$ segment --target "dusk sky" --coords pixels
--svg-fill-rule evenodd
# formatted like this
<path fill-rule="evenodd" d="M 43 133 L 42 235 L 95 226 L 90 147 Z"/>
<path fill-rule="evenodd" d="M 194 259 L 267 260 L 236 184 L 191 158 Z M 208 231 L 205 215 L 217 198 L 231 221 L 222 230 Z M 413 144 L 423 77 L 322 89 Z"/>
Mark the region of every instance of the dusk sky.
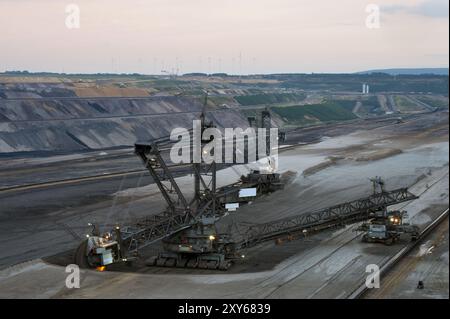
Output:
<path fill-rule="evenodd" d="M 253 0 L 6 0 L 0 0 L 0 70 L 20 70 L 80 73 L 114 72 L 160 74 L 162 70 L 181 73 L 194 72 L 263 73 L 288 72 L 352 72 L 370 69 L 412 67 L 448 67 L 449 33 L 448 0 Z M 368 28 L 365 23 L 369 13 L 365 10 L 369 4 L 376 4 L 380 9 L 380 28 Z M 78 5 L 80 12 L 80 28 L 68 28 L 66 8 L 71 3 Z"/>

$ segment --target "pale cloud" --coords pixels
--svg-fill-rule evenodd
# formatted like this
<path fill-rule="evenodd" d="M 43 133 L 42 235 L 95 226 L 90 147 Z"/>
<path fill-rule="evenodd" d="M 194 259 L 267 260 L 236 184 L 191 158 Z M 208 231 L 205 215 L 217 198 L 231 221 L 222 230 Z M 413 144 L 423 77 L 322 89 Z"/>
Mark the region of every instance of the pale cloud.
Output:
<path fill-rule="evenodd" d="M 387 5 L 382 7 L 383 11 L 389 13 L 405 13 L 417 15 L 421 15 L 426 17 L 437 18 L 449 18 L 449 0 L 426 0 L 412 5 Z"/>

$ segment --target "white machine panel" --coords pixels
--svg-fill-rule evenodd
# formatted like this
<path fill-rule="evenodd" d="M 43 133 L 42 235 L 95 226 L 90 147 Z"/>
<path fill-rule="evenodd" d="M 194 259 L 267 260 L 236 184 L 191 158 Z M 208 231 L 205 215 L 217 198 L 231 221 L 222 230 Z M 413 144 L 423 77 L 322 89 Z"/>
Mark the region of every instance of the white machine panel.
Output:
<path fill-rule="evenodd" d="M 239 203 L 227 203 L 226 205 L 225 203 L 225 208 L 229 211 L 236 211 L 237 208 L 239 208 Z"/>
<path fill-rule="evenodd" d="M 239 193 L 239 197 L 241 198 L 246 197 L 255 197 L 257 193 L 257 189 L 255 188 L 242 188 L 244 189 L 240 189 Z"/>

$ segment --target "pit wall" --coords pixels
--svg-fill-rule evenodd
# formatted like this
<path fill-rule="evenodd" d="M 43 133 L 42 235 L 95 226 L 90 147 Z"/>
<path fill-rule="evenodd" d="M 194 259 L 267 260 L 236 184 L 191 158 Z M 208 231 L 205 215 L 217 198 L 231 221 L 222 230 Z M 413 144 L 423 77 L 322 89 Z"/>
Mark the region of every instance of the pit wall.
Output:
<path fill-rule="evenodd" d="M 65 152 L 103 149 L 115 147 L 130 147 L 138 140 L 147 140 L 164 136 L 168 136 L 173 128 L 178 127 L 191 128 L 193 119 L 197 119 L 203 107 L 200 103 L 189 98 L 172 96 L 161 96 L 159 97 L 131 98 L 81 98 L 73 97 L 51 98 L 0 98 L 0 153 L 30 152 L 37 151 L 50 151 Z M 237 110 L 231 109 L 209 111 L 206 116 L 220 127 L 248 127 L 247 118 Z"/>

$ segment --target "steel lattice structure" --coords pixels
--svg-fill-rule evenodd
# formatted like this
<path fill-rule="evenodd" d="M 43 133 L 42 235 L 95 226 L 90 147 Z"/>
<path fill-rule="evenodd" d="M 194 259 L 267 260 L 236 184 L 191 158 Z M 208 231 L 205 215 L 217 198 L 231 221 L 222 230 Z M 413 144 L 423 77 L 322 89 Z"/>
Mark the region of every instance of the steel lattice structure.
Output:
<path fill-rule="evenodd" d="M 371 213 L 384 209 L 389 206 L 418 198 L 414 194 L 410 193 L 407 188 L 401 188 L 396 190 L 379 193 L 370 196 L 366 198 L 356 200 L 326 208 L 315 212 L 298 215 L 262 224 L 250 226 L 246 232 L 246 238 L 237 245 L 238 249 L 248 248 L 261 242 L 269 240 L 287 234 L 300 232 L 304 230 L 317 230 L 335 226 L 348 224 L 369 219 Z M 128 251 L 135 251 L 189 227 L 196 222 L 190 216 L 184 213 L 178 214 L 169 214 L 165 211 L 164 213 L 147 218 L 140 221 L 133 226 L 129 226 L 121 229 L 124 243 Z"/>
<path fill-rule="evenodd" d="M 418 198 L 414 194 L 410 193 L 406 187 L 400 189 L 376 193 L 366 198 L 356 200 L 326 208 L 315 212 L 298 215 L 262 224 L 250 226 L 245 232 L 246 236 L 237 247 L 242 248 L 246 248 L 257 244 L 264 241 L 272 239 L 285 234 L 296 233 L 305 231 L 324 229 L 330 227 L 348 224 L 369 219 L 371 213 L 384 209 L 389 206 Z"/>
<path fill-rule="evenodd" d="M 178 232 L 191 226 L 192 219 L 186 214 L 167 214 L 165 211 L 163 214 L 155 215 L 139 222 L 132 226 L 128 226 L 121 229 L 121 232 L 123 243 L 126 247 L 127 251 L 132 252 L 142 248 Z"/>

